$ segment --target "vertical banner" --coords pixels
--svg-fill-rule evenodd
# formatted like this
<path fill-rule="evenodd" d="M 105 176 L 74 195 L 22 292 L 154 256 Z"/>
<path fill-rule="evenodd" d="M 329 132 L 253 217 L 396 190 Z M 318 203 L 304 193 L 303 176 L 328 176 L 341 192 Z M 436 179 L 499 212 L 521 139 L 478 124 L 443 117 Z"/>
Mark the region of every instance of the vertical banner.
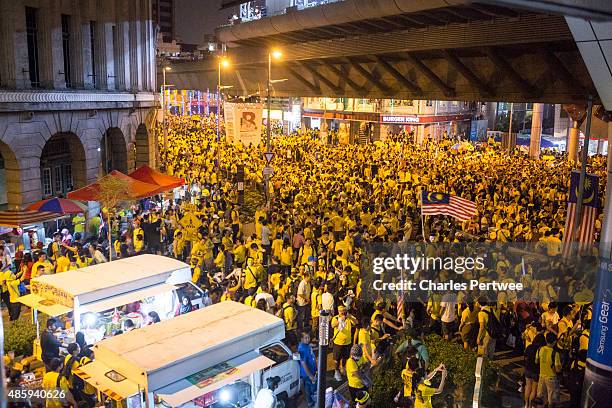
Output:
<path fill-rule="evenodd" d="M 257 103 L 225 103 L 224 104 L 226 131 L 228 141 L 241 142 L 246 146 L 251 144 L 255 146 L 259 144 L 261 140 L 262 126 L 262 105 Z"/>

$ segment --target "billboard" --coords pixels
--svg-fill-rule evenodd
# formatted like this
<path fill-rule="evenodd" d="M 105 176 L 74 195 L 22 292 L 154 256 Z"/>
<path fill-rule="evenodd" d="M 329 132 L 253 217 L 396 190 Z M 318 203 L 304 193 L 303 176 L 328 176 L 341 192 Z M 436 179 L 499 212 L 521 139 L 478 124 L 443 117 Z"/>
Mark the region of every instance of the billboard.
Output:
<path fill-rule="evenodd" d="M 231 142 L 241 142 L 247 146 L 251 144 L 255 146 L 260 143 L 262 130 L 262 105 L 257 103 L 232 103 L 224 102 L 225 121 L 227 140 Z"/>

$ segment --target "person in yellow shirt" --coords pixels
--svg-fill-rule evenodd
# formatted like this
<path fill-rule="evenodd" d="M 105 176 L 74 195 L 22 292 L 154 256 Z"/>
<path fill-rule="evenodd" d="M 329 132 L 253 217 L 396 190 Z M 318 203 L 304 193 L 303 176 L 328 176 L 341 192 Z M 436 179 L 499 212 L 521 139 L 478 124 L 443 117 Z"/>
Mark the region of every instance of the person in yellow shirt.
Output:
<path fill-rule="evenodd" d="M 555 344 L 557 340 L 557 335 L 549 331 L 546 335 L 546 345 L 540 348 L 536 353 L 536 361 L 539 365 L 539 377 L 537 391 L 537 396 L 543 400 L 545 405 L 550 407 L 557 403 L 559 395 L 559 385 L 557 376 L 561 371 L 561 364 L 560 353 L 555 348 Z"/>
<path fill-rule="evenodd" d="M 238 238 L 233 249 L 234 263 L 235 261 L 236 266 L 241 267 L 239 268 L 243 267 L 244 263 L 246 260 L 246 254 L 247 252 L 246 247 L 242 238 Z"/>
<path fill-rule="evenodd" d="M 50 362 L 49 366 L 50 370 L 43 376 L 42 384 L 42 388 L 49 391 L 61 390 L 65 396 L 65 399 L 55 398 L 46 398 L 46 408 L 62 408 L 65 403 L 70 403 L 73 407 L 77 406 L 76 402 L 69 389 L 69 385 L 67 380 L 64 376 L 60 374 L 63 368 L 63 362 L 58 358 L 53 358 Z"/>
<path fill-rule="evenodd" d="M 367 362 L 363 357 L 363 349 L 359 344 L 355 344 L 350 348 L 349 353 L 350 354 L 346 361 L 346 373 L 350 396 L 352 401 L 356 401 L 362 391 L 367 391 L 365 375 L 362 370 Z"/>
<path fill-rule="evenodd" d="M 323 280 L 319 278 L 315 278 L 312 286 L 311 295 L 311 300 L 310 304 L 311 308 L 311 321 L 312 329 L 313 333 L 318 334 L 318 322 L 320 314 L 322 297 L 323 289 Z"/>
<path fill-rule="evenodd" d="M 85 230 L 85 226 L 86 220 L 83 214 L 84 213 L 78 213 L 77 215 L 72 218 L 72 223 L 74 227 L 74 233 L 80 233 L 82 238 Z"/>
<path fill-rule="evenodd" d="M 40 251 L 38 254 L 38 260 L 33 264 L 32 269 L 32 273 L 31 277 L 34 278 L 42 274 L 46 275 L 54 273 L 54 265 L 46 259 L 47 257 L 45 252 Z M 43 266 L 42 273 L 41 272 L 40 266 Z"/>
<path fill-rule="evenodd" d="M 61 254 L 57 259 L 56 264 L 56 273 L 60 273 L 68 271 L 70 266 L 70 260 L 66 251 L 67 250 L 63 250 Z"/>
<path fill-rule="evenodd" d="M 345 306 L 341 305 L 338 308 L 338 315 L 333 317 L 331 324 L 334 331 L 333 338 L 333 354 L 335 365 L 335 372 L 334 376 L 337 381 L 341 381 L 345 370 L 345 363 L 350 357 L 350 348 L 352 341 L 352 329 L 357 323 L 357 319 L 349 314 Z"/>
<path fill-rule="evenodd" d="M 285 321 L 286 336 L 286 340 L 287 344 L 291 347 L 297 344 L 297 311 L 295 307 L 295 295 L 288 293 L 286 301 L 282 306 L 281 312 L 283 320 Z"/>
<path fill-rule="evenodd" d="M 433 408 L 432 402 L 431 400 L 434 395 L 439 394 L 443 391 L 447 375 L 447 371 L 444 365 L 440 364 L 437 368 L 424 379 L 416 388 L 414 406 L 414 408 Z M 431 384 L 431 379 L 435 376 L 437 372 L 441 372 L 441 380 L 439 386 L 435 389 Z"/>
<path fill-rule="evenodd" d="M 373 366 L 377 365 L 377 361 L 374 355 L 373 341 L 372 340 L 371 333 L 370 320 L 367 316 L 361 319 L 359 331 L 358 329 L 357 334 L 357 338 L 355 343 L 360 345 L 362 348 L 364 358 Z"/>

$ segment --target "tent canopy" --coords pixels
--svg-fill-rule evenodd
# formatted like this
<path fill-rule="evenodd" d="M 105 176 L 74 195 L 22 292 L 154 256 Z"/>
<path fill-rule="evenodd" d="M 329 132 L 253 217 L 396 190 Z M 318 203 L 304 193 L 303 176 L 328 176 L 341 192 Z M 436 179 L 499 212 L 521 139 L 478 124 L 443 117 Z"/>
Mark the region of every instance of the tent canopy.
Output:
<path fill-rule="evenodd" d="M 186 183 L 184 179 L 164 174 L 146 165 L 143 165 L 128 175 L 131 177 L 139 181 L 147 183 L 156 185 L 164 189 L 164 191 L 170 190 L 181 186 Z"/>
<path fill-rule="evenodd" d="M 0 211 L 0 226 L 15 228 L 52 220 L 63 217 L 59 214 L 45 211 L 43 212 L 32 210 L 25 210 L 21 211 Z"/>
<path fill-rule="evenodd" d="M 118 171 L 114 170 L 97 182 L 91 184 L 82 188 L 68 193 L 67 196 L 71 199 L 85 201 L 98 201 L 100 188 L 100 181 L 109 178 L 115 178 L 127 182 L 129 192 L 125 198 L 127 200 L 135 200 L 155 195 L 160 192 L 160 187 L 157 185 L 144 182 L 135 179 Z"/>

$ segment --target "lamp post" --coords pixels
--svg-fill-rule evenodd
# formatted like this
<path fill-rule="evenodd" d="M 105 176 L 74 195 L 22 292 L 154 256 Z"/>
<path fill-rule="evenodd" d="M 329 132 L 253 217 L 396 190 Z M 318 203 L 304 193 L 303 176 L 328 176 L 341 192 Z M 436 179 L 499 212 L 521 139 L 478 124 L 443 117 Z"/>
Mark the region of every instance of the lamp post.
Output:
<path fill-rule="evenodd" d="M 270 152 L 271 132 L 271 87 L 272 83 L 271 74 L 272 58 L 279 60 L 282 56 L 282 52 L 278 50 L 271 50 L 268 54 L 268 60 L 267 83 L 267 118 L 266 141 L 266 152 Z M 265 193 L 268 206 L 270 201 L 269 177 L 268 173 L 264 175 Z"/>
<path fill-rule="evenodd" d="M 330 314 L 328 310 L 321 310 L 319 317 L 319 344 L 318 357 L 317 380 L 317 397 L 316 404 L 317 408 L 325 408 L 325 399 L 326 383 L 325 385 L 327 366 L 327 351 L 329 344 L 329 340 Z"/>
<path fill-rule="evenodd" d="M 217 182 L 219 182 L 220 156 L 221 145 L 220 128 L 221 97 L 220 93 L 222 88 L 221 83 L 221 71 L 222 67 L 226 68 L 230 65 L 229 60 L 225 57 L 220 57 L 218 61 L 218 69 L 217 104 L 217 158 L 217 162 L 216 166 L 217 170 Z"/>
<path fill-rule="evenodd" d="M 161 103 L 162 101 L 162 117 L 163 135 L 163 139 L 164 153 L 167 153 L 168 143 L 168 139 L 166 119 L 165 111 L 166 109 L 165 93 L 167 85 L 166 84 L 166 71 L 171 70 L 171 67 L 163 67 L 162 70 L 163 81 L 162 92 Z"/>

